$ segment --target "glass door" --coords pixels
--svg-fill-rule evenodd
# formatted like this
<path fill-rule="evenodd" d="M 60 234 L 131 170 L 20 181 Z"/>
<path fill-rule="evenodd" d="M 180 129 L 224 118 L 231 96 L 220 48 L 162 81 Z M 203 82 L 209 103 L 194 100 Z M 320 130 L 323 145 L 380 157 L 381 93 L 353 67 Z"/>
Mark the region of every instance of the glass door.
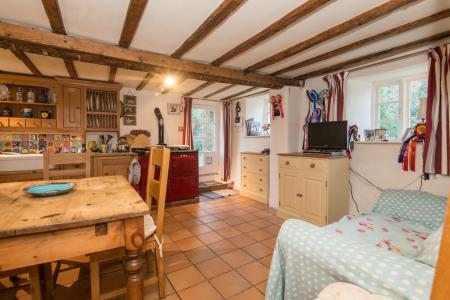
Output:
<path fill-rule="evenodd" d="M 215 107 L 209 106 L 194 105 L 192 109 L 192 125 L 193 135 L 194 149 L 198 150 L 199 164 L 199 171 L 200 175 L 215 174 L 218 172 L 218 142 L 219 132 L 218 134 L 219 125 L 217 121 L 217 111 Z"/>

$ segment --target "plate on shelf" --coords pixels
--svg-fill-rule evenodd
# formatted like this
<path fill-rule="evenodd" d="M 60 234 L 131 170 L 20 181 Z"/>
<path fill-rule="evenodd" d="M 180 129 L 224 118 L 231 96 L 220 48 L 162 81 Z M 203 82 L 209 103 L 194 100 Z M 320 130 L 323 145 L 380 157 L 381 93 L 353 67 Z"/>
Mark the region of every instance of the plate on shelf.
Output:
<path fill-rule="evenodd" d="M 4 100 L 7 99 L 9 90 L 7 86 L 3 84 L 0 84 L 0 100 Z"/>
<path fill-rule="evenodd" d="M 38 185 L 35 185 L 24 188 L 23 191 L 33 196 L 42 197 L 59 195 L 69 193 L 75 187 L 75 183 L 64 182 L 60 182 L 58 183 L 54 183 Z"/>

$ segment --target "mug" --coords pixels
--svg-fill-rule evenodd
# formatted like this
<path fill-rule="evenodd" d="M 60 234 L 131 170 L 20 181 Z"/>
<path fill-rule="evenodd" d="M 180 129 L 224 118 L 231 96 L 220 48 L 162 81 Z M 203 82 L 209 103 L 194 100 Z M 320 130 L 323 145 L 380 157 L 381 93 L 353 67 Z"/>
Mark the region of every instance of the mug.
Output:
<path fill-rule="evenodd" d="M 26 118 L 32 118 L 33 116 L 33 112 L 31 108 L 24 108 L 23 111 L 23 116 Z"/>

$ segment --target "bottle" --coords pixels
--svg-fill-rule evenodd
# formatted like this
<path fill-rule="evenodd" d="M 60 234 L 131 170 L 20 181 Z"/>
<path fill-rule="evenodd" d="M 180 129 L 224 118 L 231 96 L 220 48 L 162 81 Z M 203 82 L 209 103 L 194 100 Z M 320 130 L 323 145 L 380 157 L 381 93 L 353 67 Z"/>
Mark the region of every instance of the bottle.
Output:
<path fill-rule="evenodd" d="M 35 93 L 30 89 L 27 94 L 27 99 L 28 103 L 34 103 L 35 101 Z"/>
<path fill-rule="evenodd" d="M 19 87 L 16 93 L 16 101 L 21 102 L 23 101 L 23 96 L 22 89 L 23 88 Z"/>

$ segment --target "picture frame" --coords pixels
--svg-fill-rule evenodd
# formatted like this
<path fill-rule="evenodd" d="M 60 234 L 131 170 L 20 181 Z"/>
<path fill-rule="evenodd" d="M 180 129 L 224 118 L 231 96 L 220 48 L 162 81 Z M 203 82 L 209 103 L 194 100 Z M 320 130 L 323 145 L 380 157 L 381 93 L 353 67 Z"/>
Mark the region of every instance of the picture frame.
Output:
<path fill-rule="evenodd" d="M 386 129 L 376 129 L 374 130 L 375 140 L 378 141 L 386 141 L 386 131 L 387 133 Z"/>
<path fill-rule="evenodd" d="M 136 106 L 132 105 L 126 105 L 124 108 L 124 114 L 127 115 L 136 115 Z"/>
<path fill-rule="evenodd" d="M 133 95 L 125 95 L 123 96 L 124 102 L 124 103 L 127 107 L 127 105 L 132 105 L 136 106 L 137 104 L 137 97 Z"/>
<path fill-rule="evenodd" d="M 123 119 L 123 121 L 124 125 L 129 126 L 135 126 L 136 124 L 136 116 L 126 115 L 125 115 Z"/>
<path fill-rule="evenodd" d="M 167 106 L 167 113 L 170 115 L 176 115 L 181 114 L 181 105 L 178 103 L 168 103 Z"/>
<path fill-rule="evenodd" d="M 364 129 L 364 133 L 365 141 L 375 141 L 375 131 L 372 129 L 366 129 L 365 131 Z"/>

